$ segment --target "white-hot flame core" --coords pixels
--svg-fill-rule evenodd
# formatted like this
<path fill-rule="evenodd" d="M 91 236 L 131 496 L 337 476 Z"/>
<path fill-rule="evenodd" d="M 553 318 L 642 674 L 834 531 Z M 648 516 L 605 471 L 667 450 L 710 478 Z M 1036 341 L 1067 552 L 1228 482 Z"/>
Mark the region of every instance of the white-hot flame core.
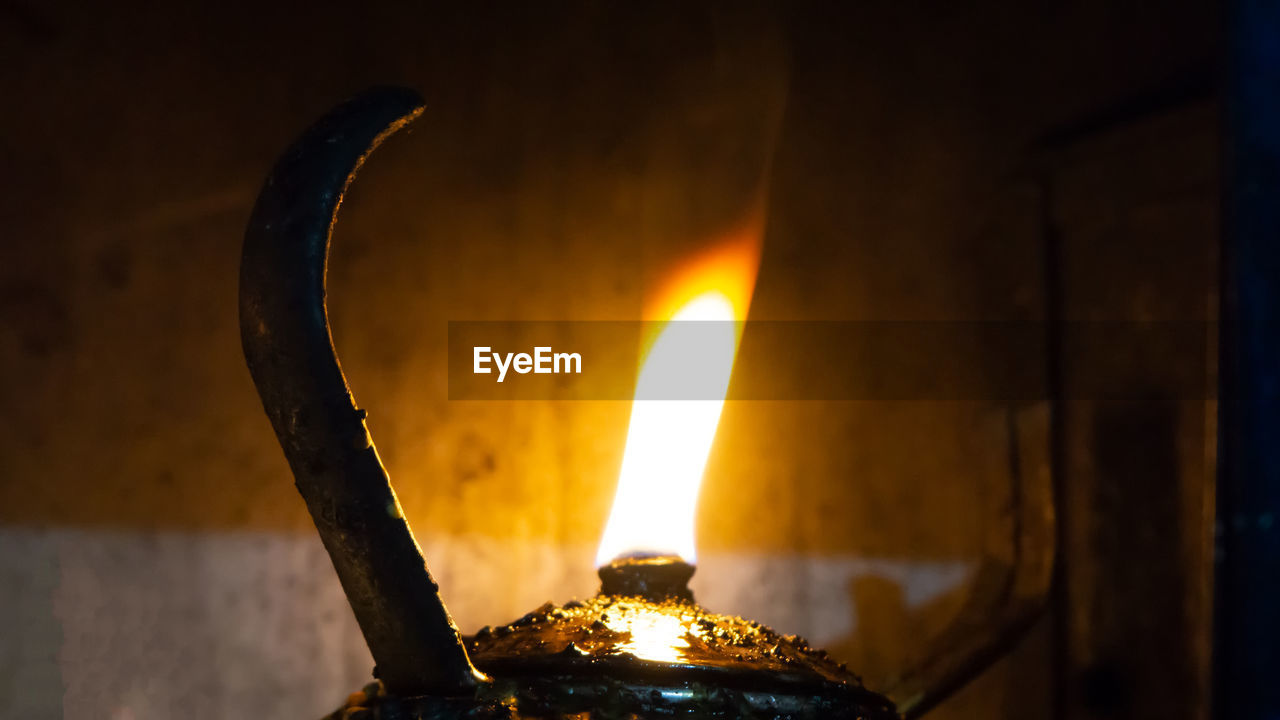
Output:
<path fill-rule="evenodd" d="M 620 557 L 638 555 L 677 555 L 691 563 L 695 560 L 694 525 L 698 492 L 727 392 L 738 340 L 733 302 L 721 292 L 710 291 L 693 298 L 678 311 L 653 343 L 640 372 L 614 504 L 598 552 L 597 565 L 604 565 Z M 670 388 L 672 378 L 687 377 L 690 362 L 697 362 L 698 396 L 716 399 L 680 400 L 641 399 L 663 394 L 659 388 Z M 687 332 L 675 332 L 678 322 L 705 321 L 696 327 L 698 357 L 691 358 Z"/>

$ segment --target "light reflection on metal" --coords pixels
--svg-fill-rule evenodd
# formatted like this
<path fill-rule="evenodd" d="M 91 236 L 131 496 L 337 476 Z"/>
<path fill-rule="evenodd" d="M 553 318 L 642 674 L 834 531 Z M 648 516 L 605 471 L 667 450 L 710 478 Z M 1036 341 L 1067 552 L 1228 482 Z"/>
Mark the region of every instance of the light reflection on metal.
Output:
<path fill-rule="evenodd" d="M 697 630 L 691 627 L 684 615 L 674 615 L 658 612 L 648 608 L 625 608 L 603 614 L 603 622 L 611 630 L 626 636 L 617 646 L 618 651 L 630 654 L 642 660 L 674 663 L 681 659 L 684 651 L 690 647 L 689 636 Z"/>

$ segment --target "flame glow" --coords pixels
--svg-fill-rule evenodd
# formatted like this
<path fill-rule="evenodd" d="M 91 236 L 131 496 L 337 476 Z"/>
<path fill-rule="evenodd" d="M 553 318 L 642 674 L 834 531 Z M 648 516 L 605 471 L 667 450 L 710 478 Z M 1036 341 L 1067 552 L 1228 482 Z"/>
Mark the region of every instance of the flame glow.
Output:
<path fill-rule="evenodd" d="M 688 622 L 682 617 L 661 612 L 640 610 L 636 612 L 606 613 L 603 621 L 610 630 L 624 634 L 625 639 L 619 642 L 618 649 L 644 660 L 672 663 L 680 661 L 684 650 L 689 648 L 690 627 Z"/>
<path fill-rule="evenodd" d="M 693 264 L 674 280 L 662 306 L 667 322 L 659 328 L 646 353 L 638 380 L 614 505 L 597 554 L 598 566 L 624 556 L 676 555 L 693 564 L 695 557 L 694 530 L 697 495 L 727 393 L 732 368 L 755 279 L 759 245 L 740 243 Z M 714 399 L 670 400 L 644 399 L 679 376 L 696 378 L 698 397 Z M 696 327 L 696 375 L 690 375 L 689 329 L 676 332 L 678 322 L 705 321 Z"/>

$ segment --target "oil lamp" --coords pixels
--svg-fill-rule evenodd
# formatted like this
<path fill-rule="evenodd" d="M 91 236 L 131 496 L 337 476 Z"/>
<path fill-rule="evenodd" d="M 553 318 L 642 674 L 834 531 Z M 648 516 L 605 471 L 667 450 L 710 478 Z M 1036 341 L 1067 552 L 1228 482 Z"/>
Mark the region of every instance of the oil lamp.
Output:
<path fill-rule="evenodd" d="M 265 409 L 374 658 L 376 681 L 350 697 L 333 719 L 567 718 L 609 720 L 663 716 L 873 720 L 899 718 L 899 708 L 825 653 L 749 620 L 712 613 L 698 605 L 687 584 L 693 574 L 692 501 L 685 516 L 657 521 L 670 511 L 661 508 L 639 522 L 619 510 L 651 501 L 653 484 L 666 484 L 673 493 L 695 493 L 724 400 L 635 402 L 614 510 L 600 548 L 600 593 L 589 600 L 545 605 L 510 624 L 462 637 L 448 614 L 405 519 L 338 362 L 331 339 L 325 303 L 325 276 L 330 235 L 344 192 L 370 151 L 423 112 L 416 92 L 381 87 L 340 105 L 306 131 L 278 161 L 260 194 L 247 229 L 241 270 L 240 309 L 243 352 Z M 705 288 L 682 300 L 670 320 L 743 320 L 750 284 Z M 711 340 L 712 381 L 726 389 L 738 339 L 735 329 Z M 664 363 L 664 339 L 661 333 L 651 342 L 638 383 L 643 388 L 650 370 Z M 919 715 L 939 695 L 915 692 L 902 716 Z M 976 672 L 982 653 L 965 650 L 963 667 Z M 980 644 L 989 660 L 999 638 Z M 953 686 L 965 673 L 941 673 Z M 670 532 L 652 536 L 655 521 Z M 741 328 L 727 321 L 716 327 Z"/>

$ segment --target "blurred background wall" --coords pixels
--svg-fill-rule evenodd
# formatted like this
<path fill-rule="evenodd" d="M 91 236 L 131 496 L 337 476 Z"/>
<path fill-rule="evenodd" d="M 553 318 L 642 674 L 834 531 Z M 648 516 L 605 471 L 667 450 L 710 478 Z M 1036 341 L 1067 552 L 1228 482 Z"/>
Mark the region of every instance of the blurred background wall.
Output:
<path fill-rule="evenodd" d="M 235 303 L 241 235 L 260 182 L 293 135 L 337 101 L 371 84 L 410 84 L 429 99 L 426 117 L 372 159 L 346 201 L 331 256 L 330 307 L 340 356 L 445 598 L 464 632 L 511 619 L 542 603 L 594 593 L 593 552 L 607 514 L 626 429 L 626 403 L 449 403 L 443 351 L 447 320 L 634 319 L 662 274 L 749 213 L 762 186 L 767 223 L 752 319 L 1049 323 L 1094 320 L 1201 322 L 1212 317 L 1216 230 L 1214 66 L 1217 9 L 1206 0 L 1161 3 L 868 3 L 740 6 L 687 3 L 421 5 L 7 1 L 0 5 L 0 87 L 3 91 L 0 308 L 0 718 L 319 717 L 367 679 L 371 663 L 254 392 L 240 354 Z M 1059 477 L 1063 584 L 1052 612 L 1006 660 L 936 713 L 940 717 L 1198 717 L 1203 699 L 1206 458 L 1211 457 L 1205 398 L 1170 392 L 1137 361 L 1114 371 L 1104 400 L 1075 401 L 1073 361 L 1100 352 L 1059 331 L 1045 353 L 1015 360 L 1046 367 L 1044 397 L 1026 406 L 953 401 L 738 403 L 726 407 L 701 498 L 697 595 L 711 609 L 745 614 L 826 645 L 874 685 L 923 653 L 972 591 L 979 554 L 1008 500 L 1010 441 L 1005 421 L 1056 404 L 1056 430 L 1033 430 L 1028 472 Z"/>

